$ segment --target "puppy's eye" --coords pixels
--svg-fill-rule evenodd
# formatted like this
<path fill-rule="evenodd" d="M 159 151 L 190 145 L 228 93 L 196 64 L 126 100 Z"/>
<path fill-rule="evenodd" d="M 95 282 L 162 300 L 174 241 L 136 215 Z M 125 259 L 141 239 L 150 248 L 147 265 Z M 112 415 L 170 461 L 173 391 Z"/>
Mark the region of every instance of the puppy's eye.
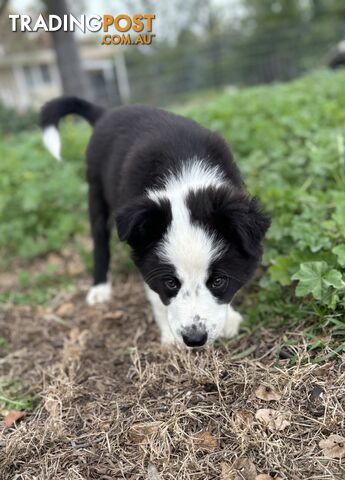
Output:
<path fill-rule="evenodd" d="M 210 284 L 211 288 L 215 290 L 218 289 L 223 288 L 226 284 L 227 280 L 226 277 L 222 276 L 216 276 L 212 278 Z"/>
<path fill-rule="evenodd" d="M 164 284 L 167 289 L 171 291 L 176 291 L 180 286 L 180 282 L 174 277 L 170 277 L 165 279 L 164 280 Z"/>

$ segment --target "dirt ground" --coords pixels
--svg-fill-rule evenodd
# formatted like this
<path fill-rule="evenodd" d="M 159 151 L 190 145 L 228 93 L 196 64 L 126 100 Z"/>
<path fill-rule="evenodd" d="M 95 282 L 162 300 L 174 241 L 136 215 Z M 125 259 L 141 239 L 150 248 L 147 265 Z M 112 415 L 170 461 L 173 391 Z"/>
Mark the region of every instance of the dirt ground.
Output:
<path fill-rule="evenodd" d="M 0 480 L 115 480 L 219 479 L 224 480 L 314 479 L 345 479 L 345 445 L 340 436 L 345 436 L 345 362 L 339 357 L 323 365 L 312 363 L 300 333 L 261 329 L 209 350 L 192 352 L 162 350 L 159 346 L 157 329 L 153 321 L 139 280 L 134 277 L 115 285 L 112 303 L 107 306 L 89 308 L 84 301 L 87 285 L 86 280 L 80 279 L 75 292 L 57 294 L 49 308 L 7 305 L 0 314 L 0 333 L 7 339 L 9 346 L 0 359 L 0 377 L 20 379 L 24 391 L 32 392 L 37 398 L 35 408 L 10 427 L 0 425 Z M 298 345 L 288 349 L 280 347 L 287 337 L 298 339 Z"/>

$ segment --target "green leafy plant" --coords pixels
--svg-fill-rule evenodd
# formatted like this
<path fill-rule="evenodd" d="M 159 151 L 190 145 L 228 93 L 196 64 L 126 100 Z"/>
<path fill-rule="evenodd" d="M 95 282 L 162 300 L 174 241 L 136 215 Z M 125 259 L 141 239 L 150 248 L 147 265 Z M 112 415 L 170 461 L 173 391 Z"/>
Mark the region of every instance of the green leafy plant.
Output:
<path fill-rule="evenodd" d="M 83 153 L 87 142 L 89 131 L 86 125 L 73 128 L 70 122 L 66 122 L 63 131 L 64 143 L 66 147 L 63 152 L 64 162 L 59 164 L 46 152 L 42 144 L 39 132 L 22 134 L 11 137 L 7 140 L 0 142 L 0 218 L 0 254 L 5 263 L 16 257 L 29 259 L 53 250 L 60 250 L 65 243 L 78 233 L 85 233 L 87 228 L 86 218 L 87 187 L 84 180 L 85 162 Z"/>
<path fill-rule="evenodd" d="M 33 130 L 37 122 L 37 115 L 35 112 L 31 111 L 24 113 L 18 113 L 15 109 L 6 107 L 0 103 L 0 136 L 13 133 L 19 133 L 25 130 Z"/>
<path fill-rule="evenodd" d="M 335 306 L 335 305 L 339 298 L 336 292 L 340 292 L 344 291 L 345 283 L 342 279 L 342 274 L 337 270 L 329 268 L 327 262 L 323 261 L 318 261 L 316 262 L 307 262 L 300 265 L 299 271 L 294 274 L 291 278 L 293 280 L 298 280 L 299 282 L 296 288 L 296 296 L 301 297 L 310 294 L 317 300 L 319 300 L 330 306 Z"/>
<path fill-rule="evenodd" d="M 15 409 L 16 410 L 23 410 L 28 411 L 33 409 L 35 401 L 35 396 L 29 393 L 23 392 L 19 380 L 13 379 L 0 383 L 0 413 L 3 411 Z"/>

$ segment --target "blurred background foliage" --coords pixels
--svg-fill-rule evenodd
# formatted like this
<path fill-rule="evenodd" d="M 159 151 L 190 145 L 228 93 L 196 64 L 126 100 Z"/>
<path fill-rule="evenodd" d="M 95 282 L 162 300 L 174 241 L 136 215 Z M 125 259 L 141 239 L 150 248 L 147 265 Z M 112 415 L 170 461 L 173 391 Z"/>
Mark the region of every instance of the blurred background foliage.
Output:
<path fill-rule="evenodd" d="M 326 65 L 332 57 L 335 45 L 345 37 L 345 3 L 341 0 L 243 0 L 236 2 L 218 2 L 215 8 L 215 2 L 208 0 L 187 0 L 183 2 L 175 1 L 177 11 L 179 3 L 181 14 L 189 17 L 189 21 L 178 23 L 172 39 L 168 21 L 166 25 L 167 33 L 148 50 L 132 49 L 128 51 L 126 57 L 133 100 L 162 104 L 170 103 L 177 98 L 196 91 L 217 89 L 229 85 L 247 85 L 272 82 L 279 80 L 289 80 L 311 69 Z M 147 2 L 154 12 L 155 2 Z"/>
<path fill-rule="evenodd" d="M 208 98 L 223 89 L 290 80 L 311 70 L 327 66 L 338 67 L 345 64 L 345 2 L 341 0 L 174 0 L 167 2 L 159 2 L 152 0 L 121 0 L 116 5 L 116 12 L 113 2 L 106 0 L 93 2 L 86 0 L 71 2 L 64 0 L 25 0 L 3 0 L 7 9 L 3 12 L 24 11 L 21 5 L 26 4 L 25 13 L 37 14 L 41 12 L 62 14 L 71 11 L 74 15 L 87 14 L 152 12 L 156 14 L 153 31 L 156 36 L 151 46 L 117 48 L 113 46 L 101 48 L 102 52 L 119 52 L 123 53 L 126 82 L 129 90 L 127 101 L 167 106 L 173 103 Z M 92 98 L 102 103 L 115 105 L 121 103 L 121 94 L 115 60 L 112 71 L 108 71 L 107 76 L 113 77 L 108 85 L 100 72 L 84 71 L 77 47 L 72 50 L 72 44 L 77 43 L 87 51 L 86 41 L 95 46 L 101 42 L 98 34 L 68 36 L 51 34 L 28 34 L 10 31 L 8 19 L 4 13 L 0 19 L 0 43 L 8 54 L 22 52 L 31 53 L 48 46 L 53 47 L 55 51 L 64 93 Z M 15 113 L 2 107 L 0 111 L 0 133 L 32 127 L 33 122 L 27 121 L 27 117 L 9 121 L 9 117 L 16 117 Z M 32 76 L 31 83 L 37 76 L 37 72 Z"/>

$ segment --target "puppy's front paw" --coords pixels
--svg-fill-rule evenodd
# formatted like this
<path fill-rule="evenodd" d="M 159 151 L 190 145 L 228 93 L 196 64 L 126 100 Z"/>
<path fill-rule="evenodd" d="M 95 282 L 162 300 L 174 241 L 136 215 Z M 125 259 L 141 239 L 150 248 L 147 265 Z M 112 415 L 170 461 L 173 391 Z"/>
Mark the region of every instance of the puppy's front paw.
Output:
<path fill-rule="evenodd" d="M 110 301 L 111 297 L 111 284 L 109 283 L 103 283 L 94 286 L 90 289 L 87 295 L 86 300 L 87 304 L 91 306 L 92 306 L 98 303 L 102 303 Z"/>
<path fill-rule="evenodd" d="M 231 338 L 238 334 L 240 324 L 243 319 L 243 317 L 237 312 L 230 307 L 230 309 L 223 332 L 223 337 L 226 338 Z"/>
<path fill-rule="evenodd" d="M 165 328 L 162 329 L 161 334 L 161 345 L 165 347 L 170 347 L 176 344 L 176 340 L 173 335 L 170 329 L 166 325 Z"/>

